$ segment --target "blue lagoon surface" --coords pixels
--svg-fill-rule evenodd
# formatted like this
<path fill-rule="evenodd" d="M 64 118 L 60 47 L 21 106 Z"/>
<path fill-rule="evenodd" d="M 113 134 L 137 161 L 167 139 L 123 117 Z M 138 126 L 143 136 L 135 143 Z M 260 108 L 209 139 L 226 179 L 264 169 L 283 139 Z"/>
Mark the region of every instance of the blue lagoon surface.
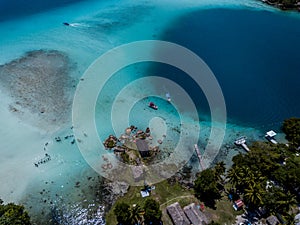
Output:
<path fill-rule="evenodd" d="M 214 161 L 223 160 L 230 164 L 232 156 L 242 151 L 232 143 L 238 136 L 246 135 L 249 141 L 262 140 L 265 131 L 272 129 L 279 131 L 281 122 L 286 118 L 300 116 L 299 92 L 300 82 L 300 17 L 297 13 L 280 12 L 251 0 L 242 3 L 236 0 L 229 1 L 221 0 L 195 2 L 191 1 L 141 1 L 134 3 L 130 1 L 75 1 L 71 0 L 44 2 L 32 1 L 22 4 L 0 0 L 1 15 L 0 20 L 0 93 L 1 100 L 0 111 L 0 181 L 4 184 L 0 188 L 0 197 L 6 202 L 14 201 L 25 205 L 34 223 L 39 224 L 104 224 L 103 215 L 105 209 L 100 176 L 88 164 L 75 143 L 88 141 L 89 132 L 78 127 L 72 127 L 72 103 L 78 83 L 84 85 L 86 80 L 80 79 L 88 67 L 101 55 L 114 47 L 134 41 L 154 39 L 177 43 L 195 52 L 211 69 L 219 83 L 224 95 L 227 111 L 226 132 L 222 147 Z M 129 66 L 115 73 L 101 91 L 95 104 L 95 126 L 102 142 L 111 133 L 119 135 L 125 130 L 124 122 L 127 118 L 129 125 L 133 124 L 143 130 L 157 122 L 159 117 L 165 121 L 166 137 L 162 146 L 162 156 L 167 157 L 171 154 L 179 135 L 180 117 L 184 118 L 192 126 L 201 126 L 198 144 L 202 152 L 207 144 L 211 128 L 210 111 L 206 98 L 196 83 L 180 70 L 166 65 L 155 63 L 142 63 Z M 189 112 L 179 115 L 176 105 L 166 104 L 165 94 L 169 91 L 175 103 L 179 95 L 155 80 L 151 83 L 151 76 L 157 76 L 171 80 L 185 90 L 196 105 L 200 122 L 189 116 Z M 194 155 L 189 162 L 196 172 L 200 169 L 197 159 Z M 131 106 L 126 113 L 112 106 L 118 103 Z M 73 129 L 79 129 L 87 139 L 78 140 L 73 134 Z M 47 154 L 51 156 L 51 161 L 34 166 Z M 151 100 L 160 107 L 157 111 L 151 110 L 147 105 Z M 184 149 L 192 148 L 195 143 L 186 142 Z M 87 108 L 83 103 L 80 113 L 85 116 Z M 191 137 L 197 135 L 192 129 L 185 134 Z M 97 156 L 93 159 L 101 161 L 101 153 L 96 150 Z M 145 82 L 134 82 L 145 77 L 150 79 Z M 68 22 L 73 26 L 64 26 L 62 22 Z M 131 100 L 136 98 L 140 100 L 132 104 Z M 137 53 L 144 49 L 136 49 Z"/>
<path fill-rule="evenodd" d="M 211 69 L 216 77 L 222 89 L 225 98 L 229 121 L 235 122 L 239 124 L 258 128 L 264 126 L 274 126 L 273 124 L 280 123 L 286 118 L 299 116 L 300 108 L 299 100 L 300 70 L 299 64 L 300 58 L 300 18 L 284 13 L 252 10 L 223 8 L 219 9 L 200 10 L 175 19 L 162 35 L 161 39 L 177 43 L 189 48 L 201 57 Z M 188 88 L 191 84 L 182 75 L 176 76 L 177 72 L 165 73 L 170 74 L 169 78 L 175 78 Z M 199 102 L 199 91 L 195 92 L 191 87 L 191 94 L 198 103 L 204 102 L 202 96 Z"/>

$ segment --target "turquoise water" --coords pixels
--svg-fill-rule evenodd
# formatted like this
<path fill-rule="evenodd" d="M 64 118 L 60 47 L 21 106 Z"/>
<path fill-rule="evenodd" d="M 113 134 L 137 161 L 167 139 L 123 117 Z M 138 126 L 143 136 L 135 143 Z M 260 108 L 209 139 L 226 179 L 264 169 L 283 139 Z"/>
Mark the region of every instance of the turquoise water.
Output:
<path fill-rule="evenodd" d="M 53 49 L 61 51 L 68 55 L 75 68 L 71 76 L 77 81 L 90 64 L 98 57 L 111 48 L 130 41 L 149 39 L 161 39 L 181 44 L 197 53 L 210 67 L 219 81 L 225 97 L 229 122 L 223 146 L 217 159 L 230 161 L 231 157 L 239 152 L 231 143 L 237 136 L 246 135 L 249 140 L 262 140 L 263 131 L 270 128 L 276 128 L 283 119 L 292 116 L 300 116 L 299 91 L 300 34 L 299 17 L 294 14 L 245 9 L 250 5 L 256 5 L 258 1 L 247 1 L 244 6 L 239 1 L 232 3 L 215 1 L 216 6 L 210 1 L 201 6 L 171 2 L 146 2 L 135 3 L 116 1 L 74 1 L 62 1 L 58 8 L 54 1 L 49 5 L 45 2 L 34 5 L 30 8 L 15 2 L 9 3 L 0 0 L 0 4 L 6 4 L 5 12 L 0 15 L 0 65 L 19 57 L 27 51 L 41 49 Z M 52 202 L 56 203 L 55 207 L 60 206 L 58 212 L 65 211 L 64 224 L 78 223 L 80 216 L 86 216 L 86 210 L 95 211 L 100 210 L 96 218 L 102 224 L 101 197 L 94 198 L 95 192 L 99 194 L 97 174 L 88 166 L 76 146 L 64 140 L 63 144 L 52 142 L 48 152 L 54 157 L 51 162 L 36 173 L 20 199 L 10 192 L 7 200 L 15 199 L 28 207 L 32 216 L 36 221 L 42 217 L 47 222 Z M 136 65 L 126 68 L 111 79 L 100 94 L 96 107 L 96 124 L 101 138 L 106 138 L 113 130 L 110 111 L 112 102 L 122 88 L 138 78 L 155 75 L 169 78 L 185 88 L 197 105 L 203 133 L 200 135 L 199 146 L 207 145 L 207 136 L 210 130 L 208 104 L 196 84 L 186 78 L 182 72 L 172 68 L 155 64 L 143 65 Z M 130 111 L 129 121 L 144 130 L 153 116 L 161 116 L 165 118 L 169 129 L 166 144 L 171 140 L 177 140 L 178 135 L 171 130 L 177 127 L 180 122 L 174 106 L 165 104 L 165 92 L 170 92 L 175 99 L 177 94 L 154 83 L 150 83 L 147 88 L 136 86 L 136 96 L 144 92 L 153 93 L 161 97 L 141 98 Z M 52 139 L 57 136 L 70 135 L 70 127 L 55 134 L 43 134 L 44 140 Z M 13 131 L 7 132 L 3 126 L 1 132 L 7 134 L 2 142 L 15 141 Z M 159 106 L 157 113 L 146 107 L 149 101 L 155 101 Z M 76 27 L 66 27 L 61 24 L 66 21 L 80 24 Z M 223 3 L 234 9 L 213 9 Z M 197 168 L 197 158 L 192 157 L 192 164 Z M 116 123 L 121 123 L 123 119 L 121 114 Z M 80 188 L 74 187 L 80 180 Z M 8 143 L 0 149 L 9 148 Z M 132 96 L 122 96 L 127 100 Z M 118 127 L 120 132 L 126 127 Z M 44 154 L 42 144 L 40 154 Z M 194 143 L 185 143 L 190 147 Z M 39 213 L 45 211 L 45 217 Z M 14 171 L 13 166 L 7 171 Z M 32 159 L 39 158 L 35 154 Z M 81 112 L 85 114 L 85 107 Z M 85 217 L 85 222 L 90 219 Z M 106 111 L 102 111 L 104 106 Z"/>

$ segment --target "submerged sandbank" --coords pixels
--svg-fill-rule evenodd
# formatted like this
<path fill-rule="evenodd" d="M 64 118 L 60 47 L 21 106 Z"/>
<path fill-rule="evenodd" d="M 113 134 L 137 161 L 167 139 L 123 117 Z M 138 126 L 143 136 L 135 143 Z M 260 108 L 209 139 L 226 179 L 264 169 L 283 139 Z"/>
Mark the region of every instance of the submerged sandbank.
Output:
<path fill-rule="evenodd" d="M 76 84 L 74 80 L 72 80 L 69 74 L 72 69 L 72 66 L 67 56 L 61 52 L 53 50 L 39 50 L 29 52 L 21 58 L 14 60 L 9 63 L 0 66 L 0 84 L 3 90 L 8 92 L 13 101 L 9 106 L 10 111 L 22 120 L 30 120 L 31 124 L 47 131 L 61 127 L 68 122 L 70 122 L 70 115 L 72 100 L 71 96 Z"/>

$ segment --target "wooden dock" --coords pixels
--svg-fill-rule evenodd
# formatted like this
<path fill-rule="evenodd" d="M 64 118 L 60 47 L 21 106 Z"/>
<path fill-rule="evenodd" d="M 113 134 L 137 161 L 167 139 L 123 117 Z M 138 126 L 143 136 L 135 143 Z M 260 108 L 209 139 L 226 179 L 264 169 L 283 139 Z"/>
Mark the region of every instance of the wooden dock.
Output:
<path fill-rule="evenodd" d="M 246 144 L 246 137 L 242 136 L 243 137 L 240 137 L 237 139 L 236 140 L 234 143 L 239 146 L 241 146 L 245 149 L 243 150 L 246 150 L 248 153 L 250 150 Z"/>
<path fill-rule="evenodd" d="M 203 162 L 201 154 L 197 144 L 195 144 L 194 147 L 199 160 L 200 166 L 202 170 L 205 170 L 205 166 Z"/>
<path fill-rule="evenodd" d="M 269 141 L 274 144 L 278 144 L 279 143 L 275 140 L 275 136 L 278 134 L 272 130 L 271 130 L 267 132 L 266 133 L 265 138 Z"/>

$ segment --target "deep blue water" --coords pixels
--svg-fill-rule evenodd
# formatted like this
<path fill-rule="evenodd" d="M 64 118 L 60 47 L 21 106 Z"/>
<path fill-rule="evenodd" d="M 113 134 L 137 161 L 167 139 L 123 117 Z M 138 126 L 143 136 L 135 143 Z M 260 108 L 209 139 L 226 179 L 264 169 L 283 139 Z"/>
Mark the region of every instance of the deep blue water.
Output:
<path fill-rule="evenodd" d="M 0 21 L 2 21 L 10 19 L 15 19 L 19 17 L 26 16 L 31 14 L 38 13 L 43 11 L 47 11 L 53 8 L 64 6 L 68 4 L 78 2 L 84 0 L 9 0 L 11 1 L 5 0 L 0 0 Z"/>
<path fill-rule="evenodd" d="M 224 94 L 229 120 L 245 125 L 256 127 L 274 126 L 286 118 L 300 115 L 300 17 L 294 18 L 289 14 L 260 11 L 225 9 L 210 9 L 197 11 L 177 19 L 171 22 L 169 28 L 162 33 L 160 39 L 177 43 L 189 48 L 200 56 L 212 70 L 219 82 Z M 156 66 L 152 68 L 156 73 L 163 74 L 167 77 L 174 80 L 186 88 L 200 109 L 199 114 L 209 112 L 205 99 L 198 87 L 181 72 L 166 66 Z"/>

